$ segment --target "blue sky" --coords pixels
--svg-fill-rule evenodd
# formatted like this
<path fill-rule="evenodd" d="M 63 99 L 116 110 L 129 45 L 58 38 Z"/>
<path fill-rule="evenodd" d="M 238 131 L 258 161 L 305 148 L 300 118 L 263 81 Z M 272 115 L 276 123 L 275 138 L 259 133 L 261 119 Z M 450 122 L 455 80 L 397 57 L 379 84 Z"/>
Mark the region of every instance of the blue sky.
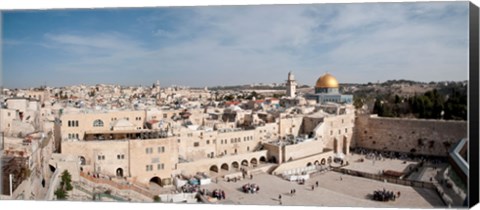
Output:
<path fill-rule="evenodd" d="M 340 82 L 362 83 L 400 79 L 424 81 L 468 80 L 468 2 L 438 2 L 430 3 L 317 4 L 254 6 L 170 7 L 123 9 L 109 9 L 2 11 L 2 81 L 4 86 L 10 88 L 36 87 L 45 83 L 49 86 L 102 83 L 128 85 L 150 85 L 159 79 L 162 86 L 181 85 L 196 87 L 223 85 L 281 82 L 285 80 L 289 71 L 293 71 L 299 84 L 313 85 L 318 77 L 326 72 L 331 72 Z"/>

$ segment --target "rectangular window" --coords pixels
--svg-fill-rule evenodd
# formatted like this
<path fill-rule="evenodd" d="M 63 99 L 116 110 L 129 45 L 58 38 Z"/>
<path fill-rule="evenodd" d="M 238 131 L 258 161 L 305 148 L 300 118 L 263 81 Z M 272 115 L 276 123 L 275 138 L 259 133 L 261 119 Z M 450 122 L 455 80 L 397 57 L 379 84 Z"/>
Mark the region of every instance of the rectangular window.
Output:
<path fill-rule="evenodd" d="M 164 165 L 162 162 L 161 164 L 157 164 L 157 170 L 163 170 L 164 169 Z"/>
<path fill-rule="evenodd" d="M 163 118 L 167 118 L 167 114 L 163 114 Z"/>
<path fill-rule="evenodd" d="M 199 146 L 199 142 L 194 142 L 194 147 L 198 147 Z"/>
<path fill-rule="evenodd" d="M 68 127 L 71 127 L 71 123 L 72 124 L 70 120 L 68 122 Z"/>
<path fill-rule="evenodd" d="M 160 153 L 164 153 L 165 151 L 165 147 L 163 146 L 162 147 L 158 147 L 157 149 L 159 154 Z"/>
<path fill-rule="evenodd" d="M 208 140 L 207 139 L 206 144 L 210 144 L 210 141 Z"/>
<path fill-rule="evenodd" d="M 348 128 L 345 128 L 345 133 L 348 133 Z"/>

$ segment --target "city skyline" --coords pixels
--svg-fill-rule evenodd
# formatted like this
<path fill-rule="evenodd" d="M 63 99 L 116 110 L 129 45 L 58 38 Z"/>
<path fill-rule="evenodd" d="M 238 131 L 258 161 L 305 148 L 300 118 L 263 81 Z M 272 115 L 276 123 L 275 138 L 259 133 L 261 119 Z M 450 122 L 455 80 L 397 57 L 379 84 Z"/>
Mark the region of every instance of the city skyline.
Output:
<path fill-rule="evenodd" d="M 162 86 L 178 85 L 198 87 L 283 82 L 286 74 L 290 71 L 294 73 L 299 84 L 313 85 L 318 75 L 329 72 L 335 75 L 341 83 L 364 83 L 400 79 L 428 82 L 433 81 L 468 81 L 468 2 L 430 2 L 424 3 L 321 4 L 246 6 L 172 7 L 117 9 L 2 11 L 3 49 L 2 83 L 4 87 L 11 88 L 35 87 L 46 84 L 50 86 L 65 86 L 79 84 L 92 85 L 102 83 L 125 85 L 150 85 L 158 79 Z"/>

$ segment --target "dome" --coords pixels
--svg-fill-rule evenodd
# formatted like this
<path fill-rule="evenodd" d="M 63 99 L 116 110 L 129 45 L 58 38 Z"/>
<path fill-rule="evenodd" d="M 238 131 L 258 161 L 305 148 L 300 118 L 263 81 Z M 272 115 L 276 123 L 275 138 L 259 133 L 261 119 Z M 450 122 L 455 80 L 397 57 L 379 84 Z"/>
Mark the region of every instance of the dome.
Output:
<path fill-rule="evenodd" d="M 337 79 L 335 77 L 328 73 L 326 73 L 317 80 L 315 87 L 318 88 L 338 88 L 339 86 Z"/>

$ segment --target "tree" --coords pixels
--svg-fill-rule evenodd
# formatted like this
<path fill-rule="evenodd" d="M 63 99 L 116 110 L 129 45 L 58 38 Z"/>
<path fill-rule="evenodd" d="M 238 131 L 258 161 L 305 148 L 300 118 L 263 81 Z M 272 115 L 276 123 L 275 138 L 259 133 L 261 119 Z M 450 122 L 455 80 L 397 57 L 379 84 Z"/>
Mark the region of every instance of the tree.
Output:
<path fill-rule="evenodd" d="M 357 97 L 354 98 L 354 102 L 353 104 L 356 109 L 359 109 L 363 107 L 363 102 L 361 98 Z"/>
<path fill-rule="evenodd" d="M 63 189 L 62 188 L 58 188 L 54 193 L 58 201 L 59 200 L 65 200 L 69 197 L 68 196 L 67 192 Z"/>
<path fill-rule="evenodd" d="M 396 94 L 395 97 L 395 104 L 399 104 L 401 101 L 400 97 Z"/>
<path fill-rule="evenodd" d="M 381 116 L 383 115 L 383 107 L 379 98 L 378 97 L 375 101 L 373 109 L 373 113 L 375 114 L 379 114 L 377 115 Z"/>
<path fill-rule="evenodd" d="M 224 96 L 224 100 L 229 101 L 233 100 L 234 98 L 235 100 L 235 96 L 234 96 L 230 94 L 231 95 L 228 95 Z"/>

